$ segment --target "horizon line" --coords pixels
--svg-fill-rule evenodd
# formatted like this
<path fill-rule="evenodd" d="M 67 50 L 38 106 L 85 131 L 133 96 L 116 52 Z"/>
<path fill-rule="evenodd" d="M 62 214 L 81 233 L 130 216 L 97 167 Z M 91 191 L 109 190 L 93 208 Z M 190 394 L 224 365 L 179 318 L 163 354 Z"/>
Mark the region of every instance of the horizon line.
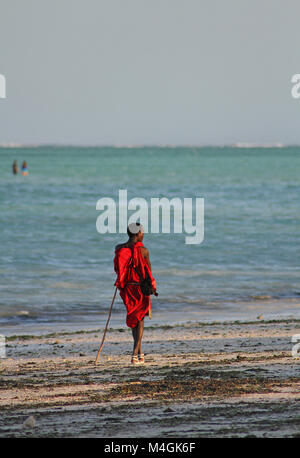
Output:
<path fill-rule="evenodd" d="M 143 148 L 155 147 L 168 148 L 182 148 L 186 147 L 191 148 L 219 147 L 220 148 L 224 147 L 247 148 L 272 148 L 295 147 L 299 147 L 300 143 L 286 143 L 286 144 L 279 142 L 254 143 L 250 142 L 242 142 L 218 144 L 209 143 L 207 144 L 199 144 L 177 143 L 179 144 L 165 143 L 126 144 L 100 143 L 91 144 L 85 143 L 47 143 L 49 142 L 41 143 L 29 143 L 7 142 L 0 142 L 0 148 L 27 148 L 50 147 L 71 147 L 94 148 Z"/>

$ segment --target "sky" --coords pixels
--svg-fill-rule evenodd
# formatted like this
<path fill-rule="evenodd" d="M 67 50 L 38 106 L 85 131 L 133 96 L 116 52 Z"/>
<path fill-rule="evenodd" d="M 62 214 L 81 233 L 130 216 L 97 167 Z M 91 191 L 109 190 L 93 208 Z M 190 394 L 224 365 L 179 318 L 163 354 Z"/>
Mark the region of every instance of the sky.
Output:
<path fill-rule="evenodd" d="M 291 77 L 300 71 L 300 0 L 25 0 L 0 0 L 0 73 L 6 78 L 6 99 L 0 99 L 0 143 L 41 144 L 120 145 L 157 144 L 188 145 L 248 143 L 263 144 L 277 143 L 300 144 L 300 100 L 291 96 Z"/>

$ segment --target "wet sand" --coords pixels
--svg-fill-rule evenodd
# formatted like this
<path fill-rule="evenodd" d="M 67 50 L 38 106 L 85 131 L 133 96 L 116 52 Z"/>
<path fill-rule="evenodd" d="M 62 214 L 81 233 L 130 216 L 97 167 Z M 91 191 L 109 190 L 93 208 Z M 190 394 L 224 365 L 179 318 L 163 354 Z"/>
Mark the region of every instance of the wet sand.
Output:
<path fill-rule="evenodd" d="M 130 330 L 126 327 L 109 329 L 97 367 L 94 362 L 102 337 L 103 329 L 84 329 L 80 331 L 56 332 L 39 335 L 10 336 L 6 338 L 6 358 L 0 361 L 0 437 L 103 437 L 107 438 L 174 437 L 300 437 L 300 373 L 299 358 L 292 357 L 292 336 L 300 333 L 300 320 L 284 320 L 219 323 L 207 323 L 193 322 L 169 326 L 152 326 L 150 321 L 146 322 L 143 343 L 146 365 L 132 366 L 130 362 L 132 339 Z M 34 425 L 26 427 L 22 424 L 31 415 L 35 420 Z"/>

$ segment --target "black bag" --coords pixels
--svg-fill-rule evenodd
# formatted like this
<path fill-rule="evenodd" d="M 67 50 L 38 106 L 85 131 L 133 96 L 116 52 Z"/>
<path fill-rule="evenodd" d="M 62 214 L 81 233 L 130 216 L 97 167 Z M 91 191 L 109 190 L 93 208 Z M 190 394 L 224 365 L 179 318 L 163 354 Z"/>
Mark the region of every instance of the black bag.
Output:
<path fill-rule="evenodd" d="M 150 278 L 147 272 L 145 272 L 146 274 L 146 278 L 144 279 L 142 279 L 142 277 L 134 265 L 134 268 L 136 272 L 139 276 L 140 280 L 140 287 L 143 295 L 146 296 L 150 296 L 151 294 L 155 294 L 155 292 L 152 286 L 152 283 Z"/>
<path fill-rule="evenodd" d="M 132 265 L 134 269 L 138 275 L 140 279 L 140 283 L 138 285 L 140 286 L 142 294 L 145 296 L 149 296 L 153 294 L 158 297 L 158 293 L 153 289 L 151 279 L 148 274 L 146 270 L 145 271 L 145 279 L 144 279 L 134 264 L 133 253 L 133 249 L 132 252 Z"/>

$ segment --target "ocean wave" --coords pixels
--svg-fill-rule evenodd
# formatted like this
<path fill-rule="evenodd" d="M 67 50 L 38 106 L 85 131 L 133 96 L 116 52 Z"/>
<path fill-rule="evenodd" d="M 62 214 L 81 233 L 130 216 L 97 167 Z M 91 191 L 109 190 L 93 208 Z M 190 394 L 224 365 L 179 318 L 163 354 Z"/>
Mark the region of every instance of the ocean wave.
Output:
<path fill-rule="evenodd" d="M 61 282 L 57 282 L 52 284 L 50 287 L 55 289 L 59 288 L 60 289 L 81 289 L 79 290 L 85 289 L 89 289 L 89 286 L 83 283 L 78 283 L 62 281 Z"/>
<path fill-rule="evenodd" d="M 165 269 L 156 269 L 156 271 L 155 271 L 157 275 L 167 275 L 182 276 L 189 277 L 206 275 L 217 276 L 223 276 L 232 274 L 236 274 L 238 272 L 231 271 L 225 270 L 227 271 L 221 270 L 196 270 L 186 269 L 169 268 Z"/>

